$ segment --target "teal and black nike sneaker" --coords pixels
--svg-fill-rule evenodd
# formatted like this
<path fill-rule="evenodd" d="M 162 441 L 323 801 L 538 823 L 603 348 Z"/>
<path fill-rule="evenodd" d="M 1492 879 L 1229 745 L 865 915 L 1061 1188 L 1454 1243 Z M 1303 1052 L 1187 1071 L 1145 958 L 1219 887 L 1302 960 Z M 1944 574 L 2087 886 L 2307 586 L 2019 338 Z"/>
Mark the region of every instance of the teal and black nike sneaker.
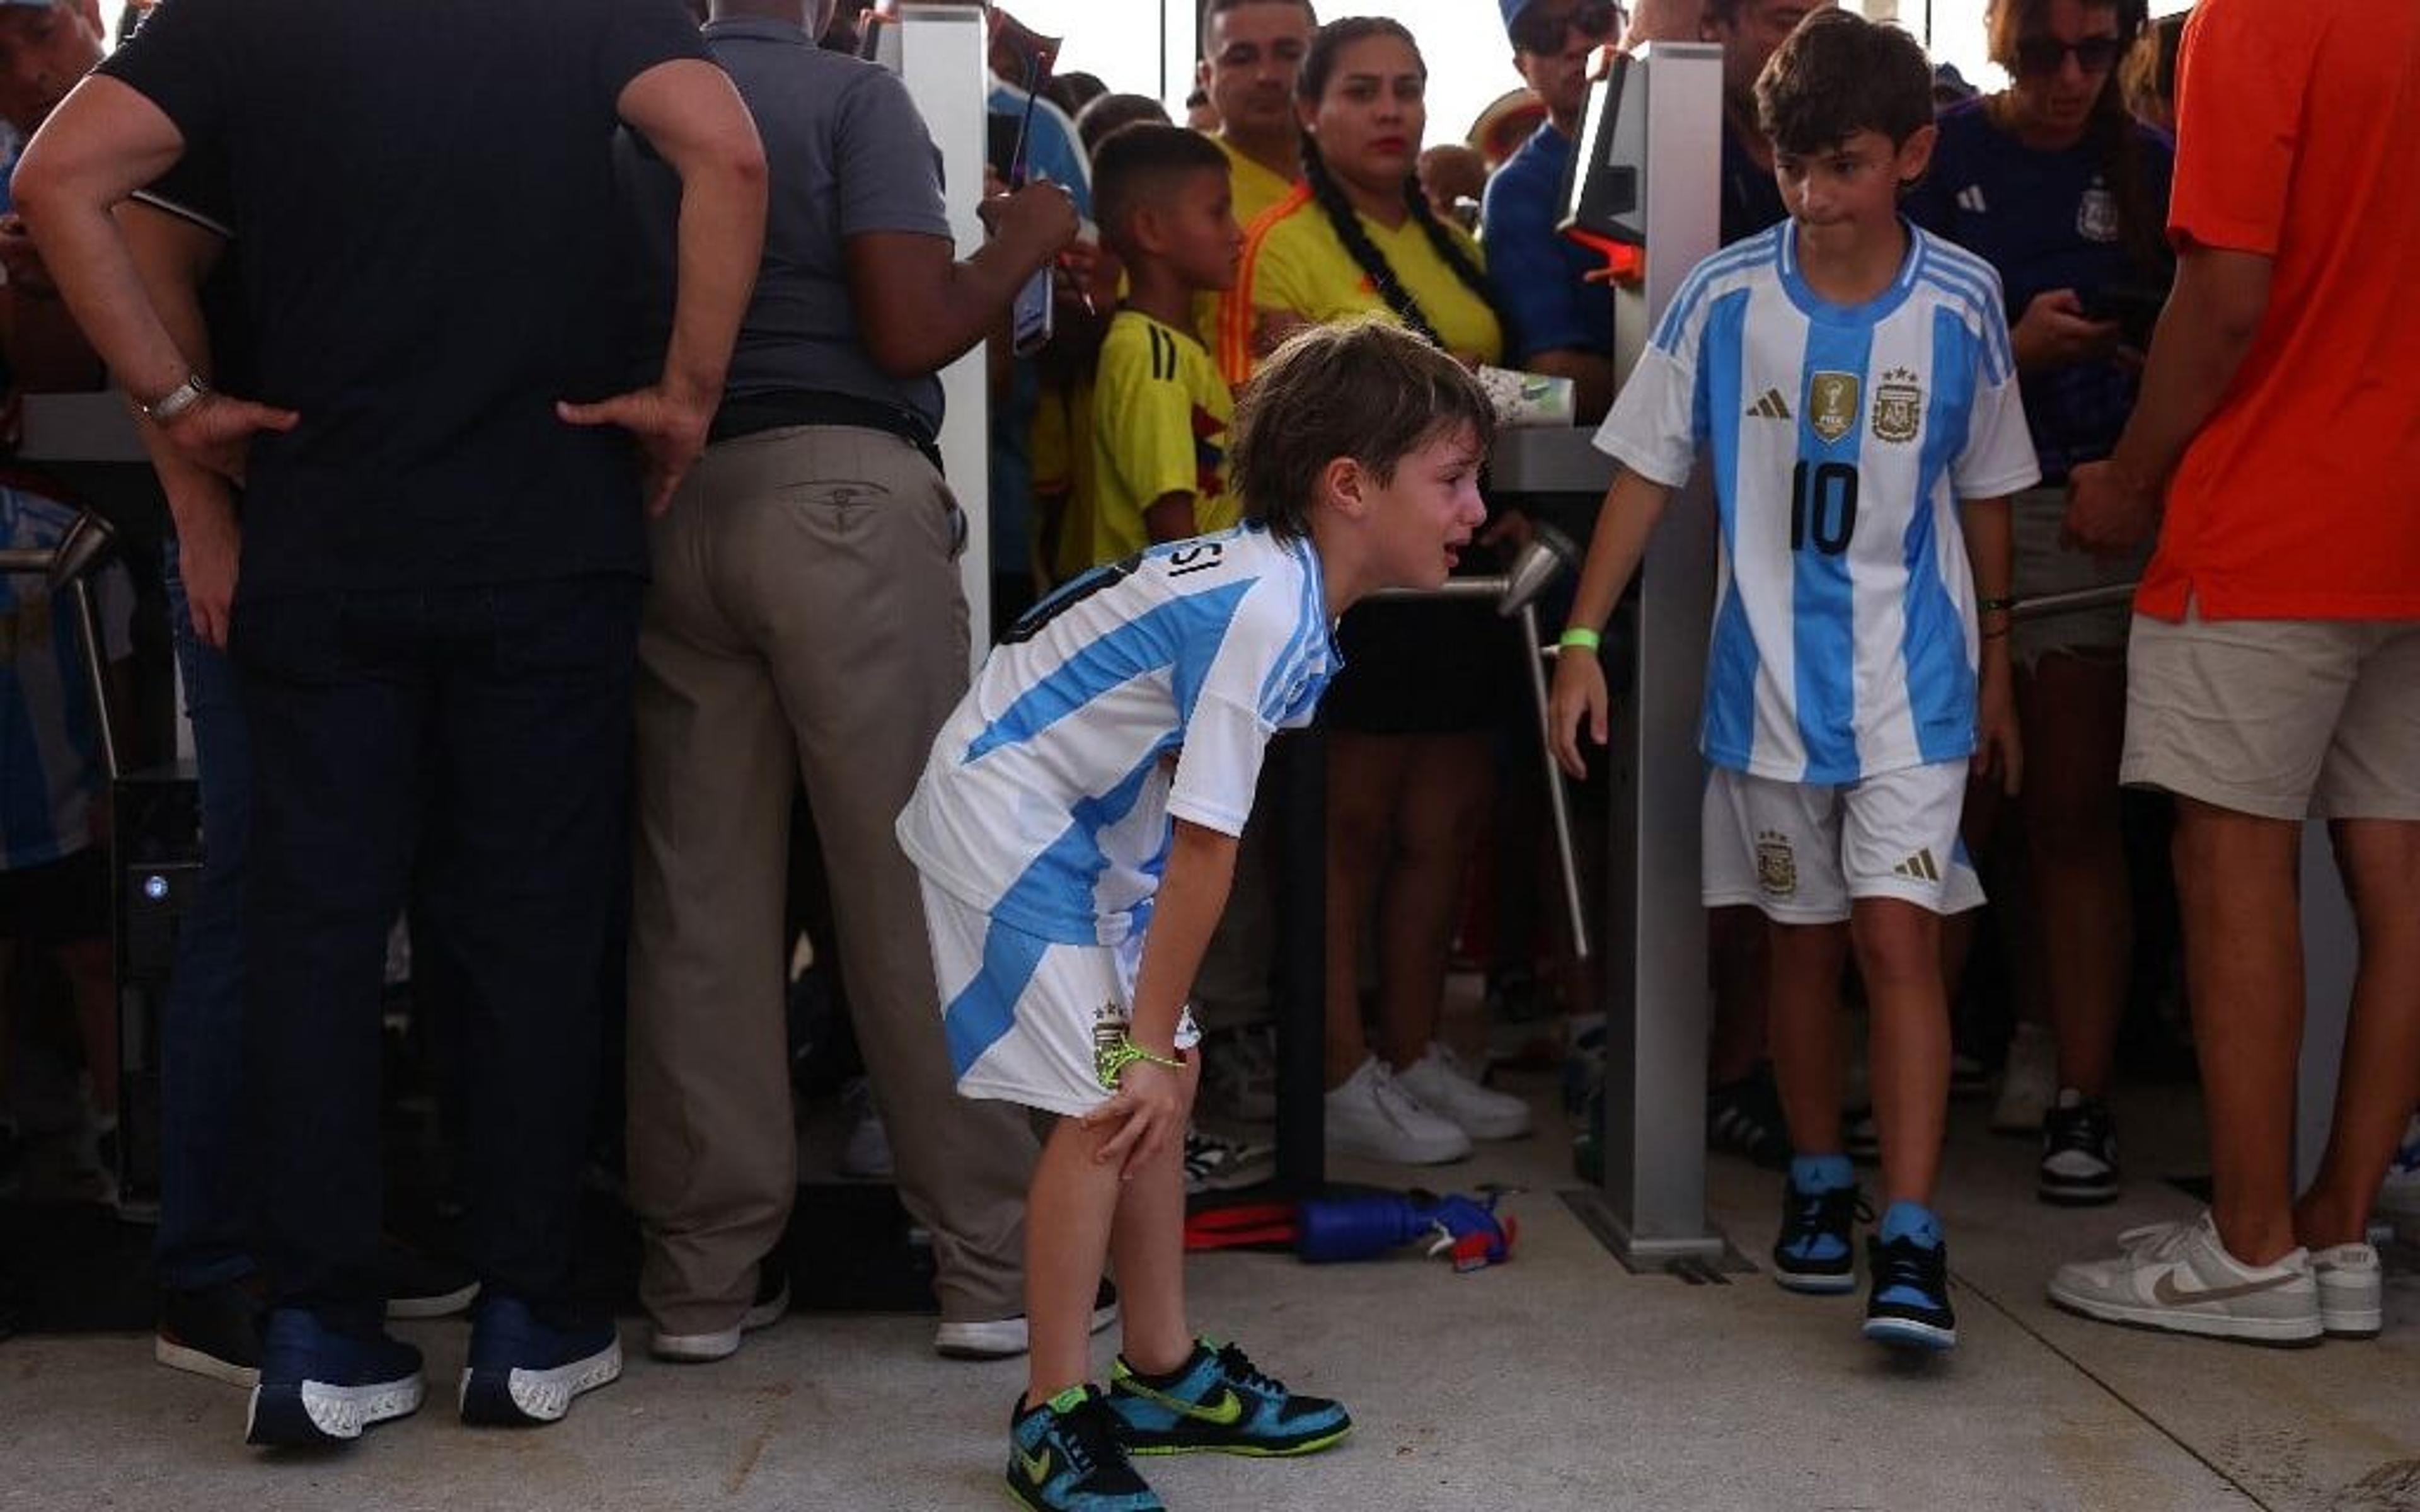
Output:
<path fill-rule="evenodd" d="M 1291 1394 L 1282 1383 L 1260 1372 L 1239 1348 L 1202 1338 L 1186 1363 L 1168 1377 L 1148 1377 L 1134 1371 L 1122 1356 L 1114 1365 L 1108 1403 L 1124 1426 L 1123 1437 L 1128 1452 L 1139 1455 L 1216 1452 L 1275 1457 L 1308 1454 L 1332 1445 L 1349 1433 L 1353 1425 L 1345 1410 L 1335 1401 Z"/>
<path fill-rule="evenodd" d="M 1012 1414 L 1012 1450 L 1005 1475 L 1008 1490 L 1018 1503 L 1038 1512 L 1165 1512 L 1164 1504 L 1130 1466 L 1123 1442 L 1124 1427 L 1100 1390 L 1089 1383 L 1067 1388 L 1043 1404 L 1027 1411 L 1020 1402 Z"/>

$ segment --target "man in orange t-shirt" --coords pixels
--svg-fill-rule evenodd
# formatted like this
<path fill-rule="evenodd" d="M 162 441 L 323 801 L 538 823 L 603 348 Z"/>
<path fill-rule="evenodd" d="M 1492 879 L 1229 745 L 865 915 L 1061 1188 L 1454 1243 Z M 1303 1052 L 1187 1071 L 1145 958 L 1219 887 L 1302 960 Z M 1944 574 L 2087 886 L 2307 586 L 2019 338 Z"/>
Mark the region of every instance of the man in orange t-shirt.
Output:
<path fill-rule="evenodd" d="M 2110 460 L 2073 471 L 2068 533 L 2086 548 L 2116 551 L 2160 531 L 2135 607 L 2123 779 L 2177 795 L 2175 855 L 2214 1175 L 2211 1211 L 2106 1261 L 2063 1266 L 2050 1285 L 2053 1301 L 2102 1319 L 2275 1343 L 2379 1331 L 2378 1257 L 2364 1242 L 2369 1209 L 2420 1090 L 2420 289 L 2406 262 L 2420 235 L 2409 155 L 2420 122 L 2420 12 L 2407 0 L 2204 0 L 2187 30 L 2180 68 L 2179 158 L 2169 225 L 2180 264 L 2132 421 Z M 2290 1149 L 2304 993 L 2296 873 L 2304 821 L 2328 818 L 2361 934 L 2361 958 L 2332 1137 L 2315 1185 L 2294 1201 Z"/>

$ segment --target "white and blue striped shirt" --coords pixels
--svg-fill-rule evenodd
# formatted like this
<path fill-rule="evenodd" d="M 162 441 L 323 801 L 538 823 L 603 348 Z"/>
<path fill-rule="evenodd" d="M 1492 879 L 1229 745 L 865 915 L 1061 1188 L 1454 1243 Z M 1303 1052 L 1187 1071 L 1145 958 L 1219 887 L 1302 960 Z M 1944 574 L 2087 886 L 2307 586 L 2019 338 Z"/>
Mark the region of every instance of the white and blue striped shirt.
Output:
<path fill-rule="evenodd" d="M 1720 566 L 1700 744 L 1712 764 L 1782 780 L 1829 784 L 1971 755 L 1975 746 L 1978 643 L 1973 585 L 1956 501 L 2003 497 L 2038 482 L 1996 273 L 1973 255 L 1914 228 L 1900 276 L 1876 299 L 1854 308 L 1827 303 L 1807 286 L 1795 265 L 1795 226 L 1788 222 L 1708 257 L 1684 283 L 1595 439 L 1598 447 L 1647 479 L 1677 488 L 1688 479 L 1700 448 L 1711 457 L 1720 526 Z"/>
<path fill-rule="evenodd" d="M 1266 742 L 1276 729 L 1306 725 L 1339 663 L 1316 557 L 1309 540 L 1283 540 L 1249 524 L 1218 534 L 1161 546 L 1076 578 L 1029 613 L 993 653 L 938 737 L 918 788 L 895 826 L 904 850 L 928 880 L 960 900 L 1032 934 L 1060 942 L 1115 944 L 1145 927 L 1176 817 L 1236 836 L 1249 814 Z"/>

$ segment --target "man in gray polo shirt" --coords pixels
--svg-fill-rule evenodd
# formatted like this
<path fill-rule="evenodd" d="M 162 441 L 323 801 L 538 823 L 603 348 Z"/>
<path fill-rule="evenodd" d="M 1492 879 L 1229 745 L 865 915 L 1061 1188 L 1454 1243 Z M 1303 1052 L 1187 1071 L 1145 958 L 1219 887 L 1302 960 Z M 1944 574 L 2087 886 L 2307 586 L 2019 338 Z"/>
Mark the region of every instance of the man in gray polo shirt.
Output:
<path fill-rule="evenodd" d="M 954 563 L 963 519 L 938 467 L 939 370 L 976 345 L 1002 317 L 1016 288 L 1073 238 L 1078 221 L 1065 193 L 1045 183 L 990 202 L 991 241 L 959 261 L 943 209 L 936 150 L 902 84 L 879 67 L 815 47 L 831 0 L 713 0 L 705 39 L 757 117 L 770 169 L 770 219 L 763 263 L 706 454 L 652 534 L 653 580 L 644 603 L 637 702 L 637 795 L 629 1028 L 629 1181 L 645 1239 L 641 1290 L 659 1357 L 707 1361 L 736 1351 L 743 1330 L 780 1316 L 783 1280 L 764 1264 L 788 1220 L 796 1175 L 781 975 L 788 818 L 795 777 L 803 777 L 831 879 L 842 969 L 909 1211 L 934 1234 L 946 1352 L 1013 1353 L 1022 1350 L 1022 1207 L 1036 1145 L 1021 1112 L 954 1096 L 916 876 L 891 832 L 936 734 L 968 682 L 968 621 Z M 676 213 L 670 182 L 631 143 L 629 169 L 657 264 L 669 271 Z"/>

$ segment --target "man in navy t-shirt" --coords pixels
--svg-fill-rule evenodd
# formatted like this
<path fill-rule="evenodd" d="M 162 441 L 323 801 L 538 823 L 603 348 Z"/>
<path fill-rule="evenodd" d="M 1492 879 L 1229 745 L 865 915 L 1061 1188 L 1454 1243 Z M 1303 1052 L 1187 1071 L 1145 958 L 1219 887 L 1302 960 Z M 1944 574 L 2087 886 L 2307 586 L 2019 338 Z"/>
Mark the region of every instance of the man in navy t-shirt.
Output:
<path fill-rule="evenodd" d="M 379 1130 L 382 944 L 411 878 L 461 977 L 466 1250 L 484 1285 L 459 1403 L 470 1422 L 551 1422 L 621 1365 L 612 1319 L 571 1304 L 571 1234 L 598 1048 L 597 988 L 624 828 L 633 656 L 644 553 L 642 503 L 662 501 L 703 443 L 761 247 L 766 172 L 752 123 L 675 0 L 173 0 L 58 107 L 17 173 L 16 195 L 75 316 L 125 388 L 176 449 L 247 485 L 231 630 L 256 775 L 246 903 L 247 1070 L 260 1140 L 258 1252 L 271 1304 L 247 1437 L 265 1445 L 340 1443 L 420 1403 L 420 1355 L 380 1331 Z M 111 209 L 196 148 L 223 154 L 260 403 L 216 393 L 147 300 Z M 660 379 L 635 393 L 614 392 L 626 338 L 613 317 L 613 133 L 627 120 L 680 171 L 691 211 L 675 327 Z"/>

